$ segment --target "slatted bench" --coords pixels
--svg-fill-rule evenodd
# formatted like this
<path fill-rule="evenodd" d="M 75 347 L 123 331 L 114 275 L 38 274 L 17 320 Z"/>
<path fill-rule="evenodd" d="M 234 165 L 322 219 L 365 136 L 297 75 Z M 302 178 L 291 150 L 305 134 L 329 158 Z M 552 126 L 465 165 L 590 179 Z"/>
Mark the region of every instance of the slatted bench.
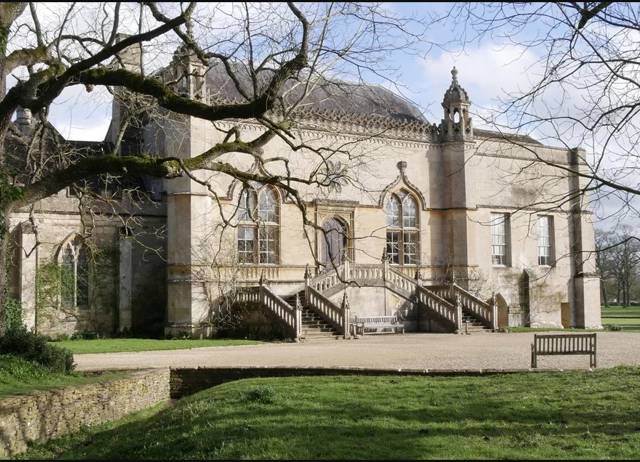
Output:
<path fill-rule="evenodd" d="M 534 341 L 531 346 L 531 368 L 537 368 L 537 356 L 546 355 L 590 355 L 590 368 L 596 368 L 596 333 L 591 334 L 534 334 Z"/>
<path fill-rule="evenodd" d="M 355 334 L 357 335 L 361 334 L 380 333 L 385 333 L 384 329 L 391 329 L 395 334 L 400 330 L 404 335 L 404 324 L 398 320 L 397 316 L 393 315 L 394 316 L 383 316 L 355 317 L 354 320 Z M 370 331 L 366 332 L 368 328 Z M 374 328 L 375 330 L 371 332 Z"/>

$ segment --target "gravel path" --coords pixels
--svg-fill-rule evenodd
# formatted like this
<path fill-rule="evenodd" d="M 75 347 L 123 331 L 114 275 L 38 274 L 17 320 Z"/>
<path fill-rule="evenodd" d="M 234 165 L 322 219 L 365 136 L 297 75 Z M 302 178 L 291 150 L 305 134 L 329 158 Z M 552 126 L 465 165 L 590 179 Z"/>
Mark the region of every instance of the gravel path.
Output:
<path fill-rule="evenodd" d="M 279 343 L 256 345 L 198 348 L 187 350 L 156 351 L 75 355 L 78 370 L 125 369 L 156 367 L 234 367 L 238 366 L 307 367 L 353 367 L 387 369 L 437 369 L 441 370 L 488 369 L 528 369 L 530 365 L 530 345 L 533 339 L 533 333 L 497 333 L 462 336 L 450 334 L 415 334 L 366 336 L 357 340 L 322 341 L 303 343 Z M 612 367 L 620 365 L 631 365 L 640 366 L 640 333 L 600 332 L 597 337 L 598 357 L 598 367 Z M 551 368 L 562 369 L 589 368 L 588 356 L 568 356 L 552 357 L 539 357 L 538 365 L 540 369 Z"/>

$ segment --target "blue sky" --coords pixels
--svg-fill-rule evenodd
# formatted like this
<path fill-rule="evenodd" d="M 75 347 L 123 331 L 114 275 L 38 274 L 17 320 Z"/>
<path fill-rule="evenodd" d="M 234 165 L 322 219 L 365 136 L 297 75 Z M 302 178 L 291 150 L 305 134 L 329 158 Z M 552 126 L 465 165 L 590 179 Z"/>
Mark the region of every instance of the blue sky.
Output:
<path fill-rule="evenodd" d="M 424 43 L 419 44 L 410 52 L 404 50 L 392 53 L 384 63 L 394 70 L 387 73 L 388 81 L 373 75 L 365 75 L 368 81 L 381 85 L 404 96 L 416 104 L 430 122 L 439 123 L 442 116 L 441 100 L 451 81 L 451 68 L 455 65 L 458 70 L 458 80 L 467 91 L 472 101 L 471 113 L 476 127 L 490 128 L 482 119 L 496 113 L 501 101 L 507 94 L 528 88 L 534 79 L 542 56 L 536 56 L 537 51 L 517 44 L 508 37 L 488 37 L 480 41 L 469 41 L 463 50 L 460 45 L 461 38 L 469 36 L 472 32 L 459 18 L 453 17 L 428 27 Z M 98 87 L 88 94 L 82 86 L 67 88 L 50 108 L 49 119 L 67 139 L 103 140 L 111 118 L 111 97 L 105 89 Z M 419 18 L 442 14 L 450 10 L 451 3 L 390 3 L 385 6 L 402 17 Z M 532 136 L 550 144 L 559 144 L 544 138 L 544 133 L 532 132 Z M 524 31 L 531 36 L 540 33 L 532 25 Z M 602 208 L 612 208 L 607 201 L 601 201 L 598 205 Z M 174 47 L 165 47 L 164 53 L 169 57 Z"/>
<path fill-rule="evenodd" d="M 451 47 L 448 51 L 432 47 L 427 43 L 416 48 L 415 53 L 409 54 L 398 52 L 390 56 L 389 64 L 398 70 L 388 75 L 397 85 L 391 84 L 373 76 L 368 80 L 382 85 L 408 98 L 418 106 L 430 122 L 438 123 L 442 115 L 440 103 L 451 79 L 450 69 L 455 65 L 459 72 L 459 80 L 471 97 L 474 111 L 480 114 L 487 114 L 495 107 L 503 91 L 513 91 L 527 84 L 528 79 L 523 70 L 523 64 L 530 65 L 535 61 L 533 55 L 512 45 L 486 42 L 468 47 L 463 51 Z M 111 98 L 106 90 L 98 88 L 87 94 L 83 87 L 73 87 L 65 90 L 50 109 L 50 119 L 63 135 L 71 139 L 102 140 L 107 130 L 111 113 Z M 410 17 L 418 17 L 442 11 L 450 7 L 446 4 L 408 3 L 390 4 L 393 10 Z M 448 22 L 438 26 L 430 27 L 428 35 L 441 44 L 457 38 Z M 483 125 L 478 117 L 475 125 Z"/>

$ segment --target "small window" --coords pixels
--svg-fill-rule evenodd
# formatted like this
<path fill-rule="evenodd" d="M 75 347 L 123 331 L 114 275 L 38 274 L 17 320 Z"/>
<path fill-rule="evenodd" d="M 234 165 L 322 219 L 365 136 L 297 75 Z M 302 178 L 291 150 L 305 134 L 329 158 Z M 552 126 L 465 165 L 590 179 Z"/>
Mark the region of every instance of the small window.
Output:
<path fill-rule="evenodd" d="M 385 213 L 386 211 L 386 222 L 387 226 L 394 227 L 401 227 L 401 207 L 399 199 L 393 194 L 390 199 L 387 203 Z"/>
<path fill-rule="evenodd" d="M 256 237 L 254 227 L 240 226 L 238 229 L 238 255 L 240 263 L 255 263 Z"/>
<path fill-rule="evenodd" d="M 542 215 L 538 217 L 538 265 L 543 266 L 551 266 L 554 262 L 554 253 L 553 242 L 554 238 L 553 221 L 553 217 L 551 216 Z"/>
<path fill-rule="evenodd" d="M 387 254 L 388 259 L 391 264 L 400 264 L 400 231 L 389 231 L 388 229 L 386 238 Z"/>
<path fill-rule="evenodd" d="M 492 255 L 492 264 L 500 266 L 510 266 L 509 256 L 510 258 L 510 231 L 509 214 L 497 213 L 491 213 L 491 235 L 492 243 L 491 247 Z"/>

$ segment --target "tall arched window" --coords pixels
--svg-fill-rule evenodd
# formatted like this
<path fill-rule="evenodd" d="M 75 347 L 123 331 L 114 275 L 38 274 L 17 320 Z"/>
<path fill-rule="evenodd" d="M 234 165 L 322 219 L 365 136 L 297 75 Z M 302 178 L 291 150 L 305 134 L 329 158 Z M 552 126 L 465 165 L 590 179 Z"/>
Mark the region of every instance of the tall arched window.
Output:
<path fill-rule="evenodd" d="M 391 264 L 398 264 L 415 265 L 419 264 L 420 243 L 418 205 L 414 197 L 406 191 L 401 191 L 391 195 L 385 206 L 386 220 L 387 229 L 386 236 L 386 250 L 387 256 Z"/>
<path fill-rule="evenodd" d="M 279 200 L 277 192 L 271 186 L 264 186 L 257 191 L 252 188 L 244 188 L 240 195 L 238 214 L 238 231 L 237 246 L 239 263 L 277 264 L 279 259 Z"/>
<path fill-rule="evenodd" d="M 81 238 L 78 236 L 73 239 L 69 240 L 63 244 L 59 254 L 60 276 L 60 285 L 61 305 L 66 308 L 77 308 L 87 309 L 89 306 L 89 261 L 87 249 Z"/>

